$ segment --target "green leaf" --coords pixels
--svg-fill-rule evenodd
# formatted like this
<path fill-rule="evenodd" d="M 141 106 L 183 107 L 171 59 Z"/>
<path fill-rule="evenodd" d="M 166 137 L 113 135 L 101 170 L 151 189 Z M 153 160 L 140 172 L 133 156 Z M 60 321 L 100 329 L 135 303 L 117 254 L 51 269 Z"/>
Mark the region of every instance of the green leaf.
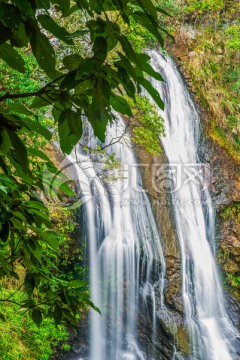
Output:
<path fill-rule="evenodd" d="M 29 155 L 31 156 L 35 156 L 47 161 L 50 161 L 49 157 L 43 152 L 40 150 L 32 147 L 28 147 L 27 150 Z"/>
<path fill-rule="evenodd" d="M 92 51 L 93 49 L 94 55 L 94 59 L 96 59 L 99 61 L 97 62 L 102 62 L 102 63 L 106 60 L 108 51 L 108 46 L 107 42 L 105 38 L 101 36 L 98 36 L 95 40 L 93 46 Z"/>
<path fill-rule="evenodd" d="M 5 127 L 1 127 L 3 128 L 0 131 L 1 139 L 0 143 L 1 151 L 5 154 L 7 154 L 9 150 L 11 147 L 11 140 L 8 133 L 7 129 Z"/>
<path fill-rule="evenodd" d="M 78 10 L 79 10 L 79 9 L 78 5 L 75 5 L 71 7 L 68 11 L 64 12 L 63 16 L 62 16 L 63 18 L 67 17 L 71 15 Z"/>
<path fill-rule="evenodd" d="M 21 12 L 25 14 L 32 15 L 33 15 L 33 10 L 29 1 L 18 0 L 14 0 L 12 1 Z"/>
<path fill-rule="evenodd" d="M 173 15 L 170 14 L 161 7 L 157 6 L 156 8 L 157 12 L 159 12 L 167 16 L 171 17 Z"/>
<path fill-rule="evenodd" d="M 101 142 L 105 142 L 105 135 L 108 122 L 110 115 L 111 117 L 110 106 L 110 87 L 108 82 L 101 77 L 100 76 L 97 80 L 96 84 L 92 98 L 92 102 L 89 106 L 88 119 L 93 127 L 94 133 L 99 139 Z"/>
<path fill-rule="evenodd" d="M 131 109 L 128 103 L 124 98 L 113 93 L 112 94 L 110 100 L 112 106 L 114 110 L 120 113 L 125 114 L 131 117 L 133 116 Z"/>
<path fill-rule="evenodd" d="M 160 109 L 164 110 L 164 103 L 159 94 L 159 93 L 152 85 L 147 79 L 142 78 L 138 78 L 139 82 L 147 91 L 148 92 L 159 107 Z"/>
<path fill-rule="evenodd" d="M 73 32 L 75 33 L 69 34 L 68 34 L 67 38 L 70 39 L 72 39 L 84 36 L 85 35 L 90 32 L 88 31 L 90 30 L 84 29 L 86 30 L 80 30 Z"/>
<path fill-rule="evenodd" d="M 29 297 L 30 296 L 31 296 L 34 290 L 35 286 L 35 279 L 33 275 L 34 274 L 28 273 L 27 273 L 24 280 L 24 284 L 26 291 Z"/>
<path fill-rule="evenodd" d="M 42 321 L 42 315 L 40 310 L 38 309 L 33 309 L 32 314 L 32 319 L 37 326 L 39 327 Z"/>
<path fill-rule="evenodd" d="M 74 196 L 75 194 L 68 184 L 66 183 L 64 183 L 60 185 L 59 190 L 62 190 L 60 191 L 64 192 L 65 195 L 70 196 Z"/>
<path fill-rule="evenodd" d="M 125 37 L 127 36 L 123 36 L 119 38 L 119 40 L 121 44 L 122 48 L 125 53 L 127 58 L 135 63 L 137 62 L 137 57 L 135 52 L 131 44 L 127 38 Z"/>
<path fill-rule="evenodd" d="M 24 61 L 17 51 L 10 45 L 6 43 L 1 45 L 0 46 L 0 58 L 5 61 L 8 65 L 14 69 L 15 69 L 20 72 L 23 73 L 25 72 L 25 65 Z"/>
<path fill-rule="evenodd" d="M 55 0 L 55 3 L 59 4 L 58 5 L 58 10 L 60 10 L 61 11 L 63 15 L 68 11 L 69 11 L 70 7 L 70 0 Z"/>
<path fill-rule="evenodd" d="M 119 67 L 119 65 L 122 66 L 123 69 L 127 70 L 128 74 L 134 79 L 132 80 L 136 80 L 136 73 L 135 69 L 128 59 L 127 58 L 127 57 L 122 54 L 118 52 L 118 54 L 121 60 L 116 62 L 116 66 Z"/>
<path fill-rule="evenodd" d="M 56 234 L 49 231 L 44 231 L 46 232 L 41 231 L 40 233 L 44 240 L 53 250 L 58 251 L 59 249 L 59 244 L 57 239 L 56 238 Z"/>
<path fill-rule="evenodd" d="M 9 112 L 12 113 L 17 113 L 30 116 L 35 115 L 25 107 L 25 105 L 19 103 L 15 103 L 13 104 L 9 104 L 8 109 Z"/>
<path fill-rule="evenodd" d="M 60 145 L 63 152 L 69 154 L 73 148 L 77 143 L 80 139 L 82 135 L 82 123 L 81 116 L 77 114 L 70 110 L 68 111 L 70 112 L 62 112 L 59 117 L 58 125 L 58 129 L 60 140 Z"/>
<path fill-rule="evenodd" d="M 96 306 L 95 306 L 93 302 L 89 299 L 84 298 L 84 302 L 94 309 L 96 311 L 101 315 L 101 313 L 100 309 Z"/>
<path fill-rule="evenodd" d="M 29 129 L 30 126 L 30 130 L 37 133 L 37 134 L 42 135 L 45 139 L 50 140 L 51 140 L 52 136 L 52 133 L 46 128 L 40 124 L 37 120 L 35 121 L 32 120 L 28 118 L 29 119 L 22 119 L 26 127 Z"/>
<path fill-rule="evenodd" d="M 37 18 L 43 27 L 45 29 L 51 33 L 59 39 L 67 43 L 68 44 L 73 44 L 73 40 L 72 42 L 70 35 L 71 36 L 66 29 L 58 25 L 50 16 L 46 15 L 39 15 L 38 18 Z"/>
<path fill-rule="evenodd" d="M 0 22 L 0 45 L 4 43 L 9 39 L 12 34 L 10 29 L 6 27 Z"/>
<path fill-rule="evenodd" d="M 63 59 L 63 63 L 65 67 L 71 71 L 76 69 L 79 68 L 80 64 L 82 63 L 83 59 L 79 54 L 74 54 L 66 56 Z"/>
<path fill-rule="evenodd" d="M 153 35 L 154 35 L 161 45 L 162 46 L 164 46 L 164 42 L 163 38 L 158 30 L 159 26 L 157 22 L 151 16 L 147 16 L 145 13 L 136 11 L 137 12 L 133 13 L 133 18 L 139 23 L 143 26 Z"/>
<path fill-rule="evenodd" d="M 69 282 L 68 281 L 68 286 L 72 288 L 78 288 L 85 287 L 87 286 L 87 282 L 79 279 L 75 279 L 77 280 L 73 280 Z"/>
<path fill-rule="evenodd" d="M 40 96 L 36 96 L 33 100 L 33 102 L 32 102 L 30 107 L 34 109 L 36 109 L 47 106 L 51 105 L 54 101 L 55 100 L 51 100 L 49 96 L 46 94 L 44 94 Z"/>
<path fill-rule="evenodd" d="M 58 74 L 55 69 L 56 62 L 55 57 L 55 52 L 47 37 L 38 30 L 34 29 L 31 32 L 30 37 L 30 41 L 33 53 L 39 65 L 46 73 L 49 77 L 54 78 L 58 76 Z"/>
<path fill-rule="evenodd" d="M 2 242 L 6 242 L 8 240 L 10 229 L 9 227 L 9 223 L 7 222 L 5 222 L 2 226 L 0 233 L 0 239 Z"/>
<path fill-rule="evenodd" d="M 27 207 L 41 210 L 46 211 L 47 209 L 47 207 L 40 201 L 28 201 L 24 203 Z"/>
<path fill-rule="evenodd" d="M 14 131 L 8 130 L 8 133 L 13 147 L 15 151 L 15 156 L 17 157 L 18 161 L 21 166 L 23 170 L 23 171 L 28 172 L 29 170 L 29 163 L 27 151 L 25 146 L 18 136 Z"/>
<path fill-rule="evenodd" d="M 24 23 L 20 23 L 17 28 L 14 28 L 10 41 L 12 46 L 15 46 L 20 48 L 23 47 L 28 46 L 29 38 L 26 32 L 26 28 Z"/>
<path fill-rule="evenodd" d="M 4 192 L 2 193 L 8 194 L 9 189 L 8 188 L 8 187 L 1 185 L 0 186 L 0 191 Z"/>
<path fill-rule="evenodd" d="M 137 63 L 138 65 L 141 69 L 143 71 L 152 77 L 159 81 L 164 81 L 164 80 L 160 74 L 154 70 L 150 64 L 149 65 L 150 57 L 145 54 L 139 54 L 137 58 L 138 62 Z"/>
<path fill-rule="evenodd" d="M 149 14 L 153 17 L 156 22 L 157 20 L 157 13 L 156 8 L 153 4 L 151 0 L 144 1 L 144 2 L 141 0 L 137 0 L 138 5 L 146 12 L 146 10 L 147 10 Z"/>

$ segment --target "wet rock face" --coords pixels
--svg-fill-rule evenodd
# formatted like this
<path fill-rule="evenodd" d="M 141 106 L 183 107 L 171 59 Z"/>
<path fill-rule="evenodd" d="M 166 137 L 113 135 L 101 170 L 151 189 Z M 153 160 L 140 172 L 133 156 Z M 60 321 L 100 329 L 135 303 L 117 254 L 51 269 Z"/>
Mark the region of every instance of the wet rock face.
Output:
<path fill-rule="evenodd" d="M 188 334 L 184 325 L 184 311 L 182 295 L 181 253 L 175 230 L 173 218 L 172 206 L 170 197 L 164 188 L 164 184 L 163 180 L 166 174 L 164 171 L 164 165 L 168 163 L 166 156 L 162 153 L 159 157 L 154 158 L 143 149 L 138 148 L 137 151 L 138 162 L 141 166 L 142 177 L 145 190 L 149 196 L 159 229 L 166 265 L 166 279 L 164 297 L 164 301 L 168 311 L 167 317 L 166 312 L 162 311 L 160 302 L 156 304 L 157 313 L 156 334 L 155 339 L 152 338 L 152 329 L 153 323 L 151 317 L 151 303 L 141 305 L 138 331 L 141 344 L 145 344 L 143 350 L 148 356 L 153 355 L 157 358 L 165 360 L 172 359 L 175 349 L 183 355 L 187 360 L 187 356 L 190 352 Z"/>
<path fill-rule="evenodd" d="M 209 187 L 210 189 L 212 199 L 214 203 L 215 209 L 220 213 L 225 207 L 233 202 L 240 202 L 240 180 L 239 182 L 240 169 L 239 164 L 236 163 L 228 153 L 215 142 L 203 135 L 201 142 L 200 149 L 200 155 L 203 162 L 207 162 L 210 166 L 211 175 Z"/>
<path fill-rule="evenodd" d="M 165 175 L 162 171 L 164 171 L 162 165 L 167 164 L 167 160 L 164 154 L 162 154 L 158 157 L 154 158 L 143 149 L 137 149 L 137 155 L 141 166 L 143 182 L 145 189 L 151 201 L 157 224 L 158 225 L 166 264 L 166 274 L 165 297 L 165 304 L 172 310 L 177 312 L 183 316 L 182 288 L 181 267 L 181 256 L 180 249 L 175 231 L 173 219 L 173 215 L 171 211 L 171 200 L 166 191 L 162 187 L 163 183 L 162 180 Z"/>
<path fill-rule="evenodd" d="M 233 280 L 240 275 L 240 187 L 240 180 L 239 182 L 240 169 L 239 164 L 237 164 L 227 152 L 216 143 L 207 137 L 203 137 L 200 147 L 201 160 L 210 164 L 211 177 L 210 186 L 211 195 L 216 213 L 216 231 L 217 253 L 217 259 L 222 271 L 223 271 L 226 285 L 226 293 L 227 297 L 226 306 L 228 308 L 230 316 L 236 327 L 240 328 L 240 283 L 237 287 Z"/>
<path fill-rule="evenodd" d="M 160 317 L 158 317 L 156 325 L 156 334 L 154 337 L 152 332 L 153 324 L 151 316 L 151 313 L 146 305 L 142 304 L 140 307 L 141 311 L 139 311 L 138 332 L 138 336 L 139 342 L 142 346 L 141 350 L 142 350 L 145 355 L 147 359 L 152 359 L 154 355 L 156 359 L 168 360 L 172 359 L 174 351 L 174 346 L 173 348 L 174 341 L 173 337 L 165 326 Z"/>

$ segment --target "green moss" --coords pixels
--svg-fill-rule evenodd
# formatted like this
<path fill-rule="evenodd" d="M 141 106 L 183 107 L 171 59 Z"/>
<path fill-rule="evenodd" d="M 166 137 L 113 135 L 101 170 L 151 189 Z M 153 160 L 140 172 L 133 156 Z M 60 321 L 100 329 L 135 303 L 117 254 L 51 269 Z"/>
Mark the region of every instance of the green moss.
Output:
<path fill-rule="evenodd" d="M 220 216 L 221 216 L 221 218 L 225 220 L 228 219 L 236 218 L 237 217 L 240 222 L 240 202 L 234 202 L 232 203 L 226 207 L 225 208 L 222 212 Z"/>

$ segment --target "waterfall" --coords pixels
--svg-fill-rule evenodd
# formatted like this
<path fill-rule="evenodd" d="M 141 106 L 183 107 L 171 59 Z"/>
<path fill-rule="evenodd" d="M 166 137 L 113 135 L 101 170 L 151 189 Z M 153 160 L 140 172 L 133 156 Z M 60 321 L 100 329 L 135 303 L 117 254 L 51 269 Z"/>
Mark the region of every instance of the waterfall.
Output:
<path fill-rule="evenodd" d="M 214 257 L 214 212 L 209 193 L 208 185 L 210 185 L 209 173 L 205 166 L 199 164 L 197 152 L 198 148 L 198 137 L 199 117 L 186 87 L 182 81 L 176 65 L 171 59 L 156 52 L 151 51 L 152 66 L 164 76 L 165 84 L 152 80 L 153 85 L 160 93 L 165 103 L 165 111 L 159 113 L 165 118 L 166 134 L 161 140 L 169 162 L 168 176 L 172 185 L 170 189 L 174 211 L 178 239 L 181 247 L 182 265 L 183 293 L 186 321 L 190 332 L 192 351 L 191 359 L 208 360 L 224 360 L 237 359 L 234 349 L 234 344 L 237 334 L 227 315 L 224 305 L 224 298 Z"/>
<path fill-rule="evenodd" d="M 76 147 L 69 158 L 76 168 L 82 195 L 81 199 L 83 212 L 82 232 L 88 246 L 91 295 L 94 303 L 101 311 L 101 315 L 92 309 L 90 313 L 90 352 L 87 359 L 92 360 L 154 360 L 171 359 L 206 360 L 236 360 L 235 344 L 238 334 L 229 319 L 224 306 L 224 297 L 214 256 L 215 246 L 214 240 L 215 216 L 208 187 L 210 186 L 209 169 L 199 162 L 197 151 L 199 120 L 198 114 L 174 62 L 169 58 L 152 50 L 151 55 L 152 66 L 166 79 L 164 83 L 151 80 L 165 102 L 165 111 L 159 111 L 165 120 L 166 134 L 161 141 L 169 163 L 165 174 L 169 184 L 165 190 L 171 194 L 176 232 L 181 250 L 182 272 L 182 290 L 186 327 L 189 332 L 191 355 L 179 353 L 171 334 L 167 341 L 172 341 L 172 350 L 161 358 L 161 351 L 156 355 L 156 343 L 159 350 L 159 327 L 166 331 L 163 323 L 159 326 L 159 322 L 171 321 L 171 311 L 164 305 L 164 286 L 166 274 L 166 266 L 161 245 L 161 239 L 148 198 L 144 190 L 140 174 L 130 139 L 126 131 L 124 121 L 118 115 L 118 121 L 108 128 L 105 144 L 101 144 L 95 137 L 91 126 L 86 122 L 84 131 L 83 144 Z M 146 334 L 152 345 L 152 350 L 148 354 L 139 335 L 139 317 L 151 319 L 151 334 Z M 112 170 L 100 149 L 105 148 L 106 155 L 111 160 L 115 156 L 119 164 Z M 144 313 L 140 314 L 142 307 L 145 303 Z M 160 320 L 160 313 L 165 314 Z"/>
<path fill-rule="evenodd" d="M 91 154 L 85 149 L 78 147 L 74 150 L 70 157 L 71 162 L 76 164 L 81 189 L 83 196 L 81 200 L 84 208 L 84 233 L 89 247 L 91 296 L 94 303 L 101 311 L 101 315 L 91 310 L 90 329 L 90 360 L 145 360 L 146 356 L 138 343 L 137 324 L 139 301 L 151 302 L 151 317 L 153 326 L 152 337 L 153 342 L 156 335 L 156 298 L 160 299 L 163 306 L 163 293 L 165 273 L 165 264 L 158 231 L 148 197 L 143 189 L 140 175 L 128 135 L 124 134 L 125 130 L 124 121 L 119 118 L 117 125 L 113 124 L 108 130 L 106 141 L 106 152 L 110 157 L 113 152 L 119 162 L 121 169 L 110 171 L 110 176 L 104 171 L 105 167 L 101 158 L 101 152 Z M 95 149 L 101 145 L 94 136 L 91 128 L 88 124 L 85 133 L 85 147 Z"/>

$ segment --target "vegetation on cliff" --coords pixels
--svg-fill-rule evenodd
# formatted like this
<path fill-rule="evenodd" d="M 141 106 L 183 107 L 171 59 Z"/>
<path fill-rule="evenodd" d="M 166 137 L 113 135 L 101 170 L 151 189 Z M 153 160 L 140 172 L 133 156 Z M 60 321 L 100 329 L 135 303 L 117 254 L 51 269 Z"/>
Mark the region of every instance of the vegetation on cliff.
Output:
<path fill-rule="evenodd" d="M 239 2 L 229 0 L 225 1 L 221 0 L 203 0 L 199 1 L 191 0 L 187 0 L 171 1 L 165 1 L 167 8 L 170 12 L 172 6 L 174 15 L 167 24 L 168 29 L 172 32 L 175 38 L 175 43 L 170 44 L 172 53 L 180 59 L 183 71 L 190 79 L 197 96 L 207 112 L 208 127 L 209 135 L 230 153 L 232 157 L 238 161 L 240 160 L 240 122 L 239 113 L 240 69 L 239 65 L 240 43 L 240 25 L 239 18 L 240 6 Z"/>

